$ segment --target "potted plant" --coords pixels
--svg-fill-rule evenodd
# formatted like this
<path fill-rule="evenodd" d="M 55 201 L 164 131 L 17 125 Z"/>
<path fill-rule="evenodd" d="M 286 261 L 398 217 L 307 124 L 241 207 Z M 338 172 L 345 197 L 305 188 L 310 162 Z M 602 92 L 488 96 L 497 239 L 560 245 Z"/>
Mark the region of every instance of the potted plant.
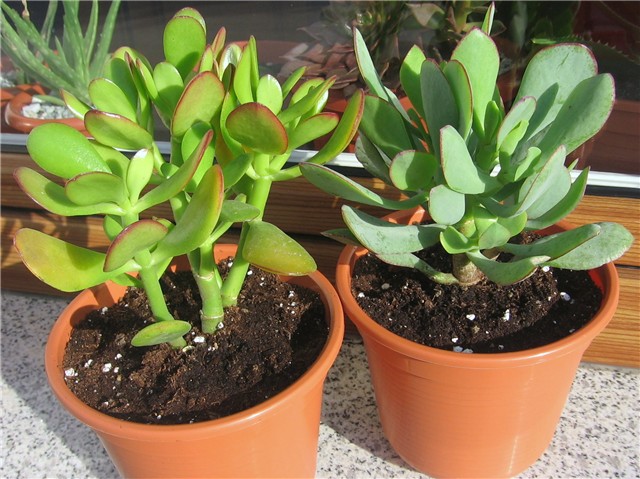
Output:
<path fill-rule="evenodd" d="M 42 280 L 63 291 L 85 290 L 63 313 L 54 326 L 46 348 L 46 369 L 53 391 L 69 411 L 96 431 L 123 477 L 301 477 L 314 476 L 323 380 L 339 350 L 343 333 L 342 310 L 336 293 L 303 247 L 263 217 L 271 183 L 299 176 L 299 165 L 286 165 L 292 150 L 315 136 L 334 129 L 332 141 L 308 161 L 327 162 L 350 142 L 363 109 L 363 96 L 357 93 L 342 120 L 321 112 L 331 80 L 297 83 L 304 72 L 300 70 L 281 86 L 271 75 L 259 76 L 256 42 L 252 38 L 243 50 L 236 45 L 225 46 L 225 29 L 221 29 L 208 46 L 205 21 L 195 9 L 183 8 L 171 19 L 164 30 L 165 60 L 153 68 L 141 53 L 123 48 L 105 67 L 118 82 L 100 78 L 90 92 L 91 108 L 73 96 L 65 97 L 84 118 L 91 140 L 68 126 L 49 124 L 34 129 L 26 144 L 33 159 L 43 170 L 65 182 L 63 186 L 25 166 L 14 173 L 24 191 L 47 210 L 64 216 L 103 215 L 105 232 L 112 242 L 105 254 L 75 246 L 36 230 L 22 229 L 16 233 L 15 245 L 27 266 Z M 162 157 L 153 136 L 153 108 L 170 131 L 172 151 L 168 162 Z M 222 245 L 219 240 L 235 224 L 241 224 L 238 247 Z M 156 218 L 148 209 L 169 201 L 173 218 Z M 178 257 L 178 270 L 188 264 L 189 274 L 167 273 L 167 267 Z M 249 310 L 252 297 L 271 313 Z M 102 378 L 99 384 L 82 385 L 92 373 Z M 109 312 L 126 311 L 122 321 L 105 315 Z M 224 381 L 232 388 L 226 396 L 217 395 Z M 177 306 L 174 300 L 186 294 L 186 307 Z M 91 407 L 79 398 L 88 391 Z M 293 356 L 295 343 L 302 343 L 302 351 Z M 182 280 L 192 284 L 189 291 L 182 291 Z M 109 354 L 106 337 L 116 341 Z M 103 325 L 120 325 L 113 331 Z"/>
<path fill-rule="evenodd" d="M 408 112 L 398 106 L 396 97 L 380 83 L 358 32 L 354 32 L 359 67 L 372 93 L 366 96 L 356 154 L 366 170 L 406 195 L 399 201 L 382 197 L 325 166 L 302 165 L 304 177 L 323 190 L 352 202 L 396 210 L 381 220 L 346 204 L 341 210 L 347 228 L 326 233 L 347 244 L 338 262 L 335 281 L 347 314 L 356 325 L 364 340 L 383 430 L 396 451 L 414 468 L 436 477 L 509 477 L 523 471 L 542 454 L 552 437 L 582 354 L 594 337 L 605 327 L 615 310 L 619 284 L 613 262 L 634 240 L 624 227 L 609 222 L 572 228 L 560 221 L 578 204 L 585 190 L 588 171 L 574 172 L 564 165 L 565 156 L 596 133 L 606 121 L 615 96 L 612 76 L 600 74 L 589 50 L 578 44 L 558 45 L 541 50 L 529 63 L 511 111 L 505 112 L 496 86 L 499 64 L 498 50 L 489 36 L 492 8 L 481 29 L 474 29 L 463 37 L 447 63 L 429 61 L 418 47 L 409 52 L 400 71 L 403 86 L 414 107 Z M 575 298 L 582 290 L 595 301 L 590 307 Z M 524 292 L 532 286 L 537 292 L 531 301 Z M 549 339 L 543 336 L 547 326 L 557 333 Z M 572 317 L 566 321 L 559 314 L 567 309 Z"/>
<path fill-rule="evenodd" d="M 56 0 L 49 2 L 44 22 L 40 30 L 31 21 L 27 1 L 23 2 L 24 10 L 21 15 L 4 2 L 0 3 L 2 10 L 0 17 L 1 25 L 2 52 L 11 59 L 14 66 L 47 91 L 47 95 L 33 95 L 26 91 L 15 95 L 7 105 L 5 115 L 7 123 L 16 130 L 26 133 L 48 120 L 67 123 L 82 130 L 82 120 L 77 118 L 66 108 L 61 96 L 64 90 L 85 101 L 89 100 L 88 90 L 91 81 L 102 74 L 102 70 L 107 59 L 120 2 L 115 0 L 111 3 L 101 31 L 98 27 L 99 1 L 93 0 L 89 23 L 84 33 L 79 20 L 80 2 L 76 0 L 63 0 L 64 14 L 62 37 L 51 37 L 58 5 Z M 50 47 L 53 41 L 56 48 Z"/>

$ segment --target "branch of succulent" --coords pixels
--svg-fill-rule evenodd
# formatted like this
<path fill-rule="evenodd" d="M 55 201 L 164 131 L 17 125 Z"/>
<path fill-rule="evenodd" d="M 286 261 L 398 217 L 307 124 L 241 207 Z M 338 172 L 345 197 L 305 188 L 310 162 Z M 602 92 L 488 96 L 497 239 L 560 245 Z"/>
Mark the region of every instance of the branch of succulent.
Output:
<path fill-rule="evenodd" d="M 195 9 L 183 8 L 167 23 L 164 33 L 165 60 L 152 67 L 142 54 L 129 48 L 119 49 L 105 66 L 105 77 L 92 80 L 89 89 L 91 107 L 67 92 L 64 99 L 84 120 L 92 140 L 63 125 L 44 125 L 31 132 L 27 145 L 30 155 L 43 170 L 65 181 L 62 187 L 28 167 L 19 168 L 14 174 L 22 189 L 45 209 L 63 216 L 104 215 L 104 230 L 111 242 L 106 254 L 81 248 L 33 230 L 19 230 L 14 242 L 28 268 L 43 281 L 63 291 L 81 290 L 109 280 L 145 288 L 156 322 L 137 333 L 134 345 L 149 345 L 167 342 L 178 348 L 191 325 L 174 319 L 165 304 L 157 281 L 175 256 L 187 254 L 202 297 L 202 331 L 212 333 L 222 326 L 225 307 L 235 304 L 250 264 L 280 274 L 303 275 L 317 269 L 314 260 L 297 242 L 263 217 L 272 183 L 300 176 L 299 166 L 286 166 L 293 149 L 319 136 L 333 132 L 330 142 L 307 161 L 322 165 L 341 152 L 355 135 L 364 106 L 363 93 L 356 93 L 340 121 L 335 114 L 322 113 L 333 79 L 298 82 L 305 71 L 298 70 L 281 85 L 271 75 L 259 76 L 256 42 L 252 37 L 243 51 L 237 44 L 226 45 L 224 27 L 208 45 L 205 21 Z M 223 282 L 212 253 L 215 242 L 236 223 L 242 224 L 240 244 L 230 272 Z M 168 162 L 162 157 L 154 137 L 153 108 L 171 132 L 171 154 Z M 152 206 L 169 201 L 174 218 L 154 218 L 144 213 Z M 122 150 L 132 152 L 129 158 Z"/>
<path fill-rule="evenodd" d="M 348 229 L 334 230 L 327 234 L 345 243 L 362 245 L 387 263 L 417 269 L 437 282 L 471 284 L 483 276 L 499 284 L 512 284 L 532 274 L 538 267 L 549 266 L 572 269 L 591 269 L 618 258 L 632 245 L 633 237 L 623 226 L 611 223 L 592 224 L 543 238 L 525 246 L 511 240 L 524 231 L 544 229 L 565 217 L 576 207 L 585 192 L 588 170 L 581 171 L 572 182 L 571 166 L 565 167 L 565 156 L 593 136 L 603 127 L 614 102 L 614 84 L 610 74 L 598 74 L 595 59 L 586 47 L 576 44 L 555 45 L 538 52 L 528 65 L 512 109 L 505 113 L 496 85 L 499 65 L 498 50 L 489 35 L 494 6 L 487 13 L 482 29 L 474 29 L 462 38 L 448 63 L 436 64 L 415 46 L 407 55 L 400 71 L 402 85 L 414 108 L 407 112 L 400 106 L 395 95 L 380 82 L 359 31 L 353 31 L 359 68 L 369 87 L 356 153 L 359 160 L 369 173 L 402 192 L 406 199 L 397 202 L 384 198 L 325 166 L 303 165 L 303 175 L 319 188 L 348 200 L 396 211 L 422 205 L 429 212 L 433 223 L 421 225 L 397 225 L 371 216 L 352 207 L 343 205 L 343 217 Z M 438 271 L 414 254 L 439 243 L 452 256 L 452 274 Z"/>
<path fill-rule="evenodd" d="M 112 0 L 101 31 L 98 31 L 99 9 L 99 0 L 93 0 L 89 21 L 84 34 L 79 20 L 80 0 L 63 0 L 64 16 L 62 38 L 53 37 L 55 48 L 50 47 L 53 27 L 59 0 L 50 0 L 45 19 L 40 32 L 30 19 L 27 1 L 23 2 L 24 10 L 21 16 L 4 2 L 0 2 L 2 13 L 0 17 L 1 26 L 0 33 L 2 51 L 11 58 L 13 65 L 21 70 L 29 77 L 49 89 L 56 96 L 62 88 L 85 102 L 89 102 L 88 86 L 91 80 L 101 75 L 109 54 L 109 49 L 121 0 Z"/>

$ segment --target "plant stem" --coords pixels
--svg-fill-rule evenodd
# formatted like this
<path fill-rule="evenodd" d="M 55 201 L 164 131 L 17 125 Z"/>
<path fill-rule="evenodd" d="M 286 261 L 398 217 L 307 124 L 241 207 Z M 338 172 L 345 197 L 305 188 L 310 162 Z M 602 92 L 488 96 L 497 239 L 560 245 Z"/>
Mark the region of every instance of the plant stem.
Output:
<path fill-rule="evenodd" d="M 201 320 L 201 327 L 203 332 L 208 333 L 212 333 L 216 331 L 224 318 L 220 288 L 215 262 L 211 246 L 202 246 L 199 251 L 199 255 L 193 254 L 189 254 L 189 259 L 192 266 L 193 275 L 198 287 L 202 301 Z"/>

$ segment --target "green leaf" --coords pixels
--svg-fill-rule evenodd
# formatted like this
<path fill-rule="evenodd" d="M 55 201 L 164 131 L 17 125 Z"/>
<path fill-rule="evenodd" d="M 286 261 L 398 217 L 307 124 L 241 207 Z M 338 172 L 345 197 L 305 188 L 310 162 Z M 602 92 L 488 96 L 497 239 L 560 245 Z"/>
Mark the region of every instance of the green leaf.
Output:
<path fill-rule="evenodd" d="M 122 178 L 124 178 L 129 167 L 130 161 L 125 155 L 116 149 L 106 145 L 104 145 L 94 140 L 89 140 L 91 145 L 102 158 L 104 160 L 111 171 L 110 172 Z"/>
<path fill-rule="evenodd" d="M 282 86 L 282 95 L 285 99 L 292 90 L 297 83 L 303 76 L 306 70 L 305 67 L 300 67 L 291 74 L 285 81 Z"/>
<path fill-rule="evenodd" d="M 256 98 L 257 102 L 267 106 L 273 113 L 277 115 L 283 107 L 283 95 L 281 87 L 278 81 L 272 75 L 264 75 L 259 81 L 256 94 Z"/>
<path fill-rule="evenodd" d="M 252 163 L 253 159 L 253 155 L 247 154 L 242 154 L 228 163 L 223 167 L 224 183 L 227 189 L 233 186 L 241 180 Z"/>
<path fill-rule="evenodd" d="M 499 188 L 500 184 L 498 180 L 476 167 L 467 149 L 466 143 L 453 126 L 446 126 L 440 131 L 441 141 L 441 157 L 442 167 L 447 184 L 450 189 L 465 194 L 481 194 Z"/>
<path fill-rule="evenodd" d="M 163 203 L 181 192 L 189 182 L 197 170 L 204 155 L 213 137 L 213 133 L 209 131 L 202 140 L 198 146 L 182 166 L 180 166 L 174 174 L 147 193 L 134 205 L 134 212 L 139 213 L 157 204 Z"/>
<path fill-rule="evenodd" d="M 294 93 L 287 108 L 279 113 L 278 117 L 281 122 L 286 125 L 295 120 L 309 117 L 321 112 L 326 104 L 328 97 L 328 91 L 334 80 L 311 79 L 303 83 Z"/>
<path fill-rule="evenodd" d="M 527 244 L 515 244 L 507 243 L 498 249 L 512 254 L 518 258 L 523 257 L 540 256 L 544 255 L 552 258 L 556 258 L 564 255 L 583 243 L 596 236 L 600 233 L 601 227 L 595 224 L 588 224 L 559 233 L 548 235 Z"/>
<path fill-rule="evenodd" d="M 106 145 L 127 150 L 138 150 L 151 147 L 153 143 L 153 138 L 149 132 L 134 122 L 120 115 L 95 110 L 91 110 L 85 116 L 85 124 L 88 131 L 96 140 Z"/>
<path fill-rule="evenodd" d="M 154 156 L 151 150 L 144 149 L 137 152 L 132 158 L 126 176 L 126 187 L 129 200 L 133 205 L 138 201 L 140 193 L 148 185 L 153 172 L 154 162 Z"/>
<path fill-rule="evenodd" d="M 530 207 L 543 195 L 548 191 L 553 182 L 557 180 L 557 176 L 564 167 L 564 162 L 566 155 L 566 150 L 562 144 L 546 161 L 542 168 L 538 173 L 527 178 L 522 185 L 519 192 L 517 202 L 519 207 L 516 213 L 526 211 Z"/>
<path fill-rule="evenodd" d="M 68 198 L 75 203 L 81 206 L 95 205 L 103 203 L 114 203 L 120 205 L 125 201 L 126 197 L 125 187 L 122 178 L 110 173 L 98 172 L 83 173 L 67 181 L 65 185 L 65 192 Z"/>
<path fill-rule="evenodd" d="M 143 219 L 131 224 L 121 231 L 108 248 L 104 265 L 104 271 L 109 272 L 113 271 L 126 264 L 142 251 L 146 251 L 165 237 L 169 231 L 164 225 L 157 221 L 149 219 Z"/>
<path fill-rule="evenodd" d="M 518 234 L 523 230 L 527 220 L 526 212 L 519 215 L 508 218 L 502 218 L 493 216 L 483 209 L 478 209 L 474 215 L 474 219 L 478 233 L 478 247 L 483 250 L 502 246 L 508 242 L 512 237 Z M 479 213 L 484 211 L 484 214 Z"/>
<path fill-rule="evenodd" d="M 258 103 L 251 102 L 239 106 L 232 112 L 227 119 L 226 126 L 231 137 L 242 144 L 258 152 L 268 154 L 281 154 L 287 151 L 288 145 L 288 139 L 285 128 L 276 115 L 265 106 Z"/>
<path fill-rule="evenodd" d="M 62 89 L 60 92 L 63 100 L 67 108 L 77 117 L 83 119 L 85 114 L 91 109 L 87 104 L 80 100 L 70 93 Z"/>
<path fill-rule="evenodd" d="M 150 324 L 138 332 L 131 340 L 131 344 L 136 347 L 152 346 L 164 343 L 168 343 L 180 338 L 190 331 L 191 325 L 187 322 L 179 320 L 168 320 Z"/>
<path fill-rule="evenodd" d="M 407 150 L 396 155 L 391 164 L 389 172 L 394 185 L 401 190 L 412 191 L 429 190 L 433 183 L 433 178 L 438 169 L 438 164 L 436 159 L 433 154 L 412 150 Z"/>
<path fill-rule="evenodd" d="M 507 285 L 515 283 L 524 279 L 533 273 L 538 266 L 548 260 L 548 256 L 536 256 L 508 262 L 499 262 L 488 258 L 478 251 L 466 252 L 467 257 L 486 275 L 489 280 L 501 285 Z"/>
<path fill-rule="evenodd" d="M 173 229 L 159 242 L 157 248 L 152 254 L 154 264 L 157 264 L 167 258 L 173 257 L 190 252 L 204 243 L 212 232 L 218 221 L 224 198 L 224 188 L 222 171 L 219 165 L 214 165 L 205 173 L 189 203 Z"/>
<path fill-rule="evenodd" d="M 613 261 L 622 256 L 630 247 L 633 243 L 634 239 L 630 232 L 623 226 L 615 223 L 608 222 L 596 223 L 600 230 L 598 234 L 584 242 L 567 253 L 544 264 L 549 266 L 566 269 L 581 270 L 586 270 L 596 268 Z"/>
<path fill-rule="evenodd" d="M 439 185 L 430 190 L 428 210 L 430 215 L 436 223 L 446 225 L 454 225 L 463 218 L 465 211 L 465 195 L 452 190 L 445 185 Z"/>
<path fill-rule="evenodd" d="M 63 187 L 51 181 L 39 173 L 27 167 L 20 167 L 14 172 L 14 176 L 21 189 L 39 205 L 48 211 L 63 216 L 85 216 L 99 214 L 122 214 L 123 212 L 120 207 L 114 204 L 94 204 L 86 206 L 80 206 L 71 201 L 66 195 Z"/>
<path fill-rule="evenodd" d="M 138 92 L 128 63 L 124 59 L 112 57 L 106 62 L 103 75 L 118 86 L 126 96 L 129 102 L 134 108 L 137 106 L 139 93 Z"/>
<path fill-rule="evenodd" d="M 253 62 L 254 56 L 253 52 L 256 48 L 255 40 L 252 36 L 243 51 L 237 66 L 233 81 L 233 90 L 240 103 L 243 104 L 255 102 L 255 94 L 252 79 Z"/>
<path fill-rule="evenodd" d="M 499 129 L 497 139 L 497 146 L 500 148 L 502 144 L 510 133 L 523 122 L 528 122 L 534 114 L 536 106 L 536 100 L 532 97 L 524 97 L 514 104 L 509 112 L 505 117 Z M 524 131 L 518 140 L 524 135 Z M 514 148 L 509 150 L 513 152 Z"/>
<path fill-rule="evenodd" d="M 465 69 L 460 62 L 454 60 L 447 63 L 443 68 L 443 72 L 450 86 L 457 108 L 459 116 L 457 121 L 458 131 L 465 140 L 471 131 L 473 119 L 473 105 L 471 87 L 469 78 Z"/>
<path fill-rule="evenodd" d="M 25 228 L 18 231 L 15 236 L 15 245 L 24 263 L 35 276 L 47 284 L 61 291 L 68 292 L 79 291 L 102 283 L 127 271 L 131 265 L 126 265 L 115 271 L 106 274 L 103 270 L 105 254 L 92 251 L 85 248 L 79 247 L 35 230 Z"/>
<path fill-rule="evenodd" d="M 366 136 L 391 159 L 401 151 L 415 149 L 404 125 L 404 120 L 398 111 L 389 103 L 379 98 L 368 95 L 366 95 L 365 100 L 364 113 L 360 123 L 360 127 Z"/>
<path fill-rule="evenodd" d="M 147 83 L 152 85 L 161 101 L 157 106 L 162 108 L 165 115 L 170 118 L 181 96 L 184 89 L 184 82 L 179 72 L 173 64 L 166 62 L 161 62 L 156 65 L 153 71 L 152 83 L 151 79 Z M 150 92 L 151 96 L 155 96 Z"/>
<path fill-rule="evenodd" d="M 173 64 L 180 73 L 182 78 L 186 78 L 189 73 L 193 70 L 198 63 L 206 46 L 206 32 L 201 22 L 192 16 L 181 16 L 175 15 L 167 24 L 164 31 L 163 44 L 165 57 L 169 63 Z"/>
<path fill-rule="evenodd" d="M 202 122 L 209 123 L 221 108 L 225 93 L 224 87 L 218 78 L 211 72 L 204 72 L 196 75 L 186 86 L 178 102 L 172 118 L 171 131 L 174 137 L 182 137 L 192 125 L 198 122 Z"/>
<path fill-rule="evenodd" d="M 246 223 L 248 229 L 242 251 L 243 257 L 250 263 L 266 271 L 281 274 L 292 276 L 306 275 L 316 270 L 317 266 L 314 260 L 302 246 L 274 225 L 263 221 L 254 220 Z"/>
<path fill-rule="evenodd" d="M 441 244 L 448 254 L 461 254 L 470 251 L 474 249 L 478 249 L 478 245 L 473 241 L 472 241 L 452 226 L 448 226 L 442 233 L 440 237 Z"/>
<path fill-rule="evenodd" d="M 438 156 L 440 153 L 440 132 L 443 127 L 450 126 L 457 129 L 460 115 L 457 106 L 456 101 L 450 86 L 444 74 L 440 69 L 436 62 L 432 60 L 427 60 L 422 64 L 421 77 L 421 84 L 424 115 L 433 145 L 433 150 Z"/>
<path fill-rule="evenodd" d="M 438 225 L 407 225 L 395 224 L 375 217 L 346 205 L 342 209 L 342 215 L 345 223 L 353 234 L 364 247 L 377 254 L 388 254 L 409 253 L 423 250 L 438 243 L 440 233 L 444 230 L 444 226 Z"/>
<path fill-rule="evenodd" d="M 422 65 L 426 58 L 421 49 L 415 44 L 409 51 L 405 57 L 400 69 L 400 80 L 403 88 L 414 108 L 419 112 L 423 112 L 422 96 L 420 78 L 420 74 Z"/>
<path fill-rule="evenodd" d="M 32 159 L 45 171 L 65 179 L 71 178 L 79 174 L 89 172 L 110 172 L 109 167 L 84 135 L 73 128 L 63 124 L 47 123 L 33 129 L 27 140 L 27 149 Z"/>
<path fill-rule="evenodd" d="M 95 107 L 99 110 L 120 115 L 125 117 L 132 121 L 136 122 L 136 113 L 137 101 L 134 105 L 120 87 L 110 80 L 103 78 L 96 78 L 90 82 L 88 89 L 91 99 Z"/>
<path fill-rule="evenodd" d="M 472 93 L 475 130 L 483 136 L 484 132 L 483 127 L 487 105 L 493 98 L 500 63 L 498 51 L 494 43 L 488 35 L 478 29 L 473 29 L 460 40 L 451 56 L 451 60 L 457 60 L 462 64 L 469 78 Z"/>
<path fill-rule="evenodd" d="M 256 218 L 260 215 L 260 210 L 254 206 L 238 200 L 224 200 L 222 208 L 220 218 L 222 222 L 231 223 L 242 222 L 252 220 Z"/>
<path fill-rule="evenodd" d="M 360 134 L 356 140 L 356 149 L 355 154 L 358 160 L 362 165 L 372 176 L 381 180 L 390 186 L 392 183 L 389 173 L 389 168 L 391 164 L 391 160 L 378 149 L 364 134 Z"/>
<path fill-rule="evenodd" d="M 447 273 L 443 273 L 435 269 L 412 253 L 401 253 L 397 254 L 381 254 L 377 255 L 382 261 L 396 266 L 414 269 L 424 274 L 433 281 L 442 284 L 455 284 L 459 281 L 451 274 Z"/>
<path fill-rule="evenodd" d="M 293 131 L 289 133 L 289 149 L 292 150 L 333 131 L 338 124 L 340 119 L 338 115 L 334 113 L 326 112 L 315 115 L 300 122 Z"/>

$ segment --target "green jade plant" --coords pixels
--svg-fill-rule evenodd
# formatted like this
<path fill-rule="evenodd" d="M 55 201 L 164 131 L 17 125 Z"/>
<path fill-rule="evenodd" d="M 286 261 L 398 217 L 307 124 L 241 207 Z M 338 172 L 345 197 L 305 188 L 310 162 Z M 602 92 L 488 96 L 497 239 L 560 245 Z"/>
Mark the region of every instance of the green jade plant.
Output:
<path fill-rule="evenodd" d="M 529 63 L 512 109 L 506 113 L 496 86 L 500 57 L 494 43 L 488 35 L 494 10 L 492 5 L 481 29 L 474 29 L 462 38 L 449 61 L 439 64 L 429 59 L 415 46 L 405 58 L 401 70 L 402 86 L 414 107 L 406 113 L 394 95 L 379 82 L 360 33 L 353 32 L 359 67 L 373 94 L 366 96 L 356 153 L 360 162 L 371 174 L 406 195 L 402 200 L 387 199 L 326 167 L 311 164 L 302 166 L 304 176 L 319 188 L 347 200 L 391 210 L 403 210 L 423 205 L 433 221 L 429 224 L 400 225 L 380 219 L 346 205 L 341 209 L 347 228 L 326 233 L 344 243 L 364 246 L 384 262 L 421 271 L 434 281 L 447 284 L 472 285 L 485 276 L 491 281 L 504 285 L 520 281 L 544 266 L 581 270 L 594 268 L 622 256 L 634 239 L 623 226 L 608 222 L 586 225 L 523 244 L 511 240 L 524 231 L 542 230 L 561 220 L 575 208 L 586 190 L 588 169 L 579 173 L 572 182 L 571 166 L 565 167 L 565 156 L 598 132 L 605 122 L 614 102 L 614 82 L 609 74 L 597 74 L 597 65 L 588 48 L 577 44 L 556 45 L 542 50 Z M 451 270 L 438 270 L 415 254 L 440 243 L 451 257 Z"/>
<path fill-rule="evenodd" d="M 94 80 L 89 89 L 92 108 L 70 95 L 67 103 L 83 120 L 93 140 L 63 125 L 45 125 L 33 130 L 26 143 L 31 156 L 43 170 L 64 180 L 64 187 L 25 166 L 14 173 L 23 190 L 45 209 L 63 216 L 104 215 L 104 230 L 111 242 L 106 254 L 82 248 L 28 228 L 16 233 L 15 244 L 28 268 L 43 281 L 63 291 L 77 291 L 108 281 L 145 288 L 155 321 L 137 333 L 132 342 L 136 347 L 168 342 L 175 348 L 183 347 L 191 324 L 174 318 L 164 301 L 159 279 L 175 256 L 187 255 L 202 298 L 201 330 L 210 334 L 222 326 L 225 308 L 236 303 L 250 264 L 279 274 L 304 275 L 316 270 L 316 263 L 303 247 L 263 217 L 272 183 L 301 176 L 299 165 L 286 165 L 294 149 L 317 137 L 333 131 L 330 142 L 307 161 L 324 164 L 343 150 L 355 134 L 364 105 L 363 94 L 355 95 L 341 121 L 333 114 L 322 112 L 332 80 L 299 82 L 304 70 L 297 71 L 281 86 L 271 75 L 259 76 L 256 42 L 252 37 L 243 51 L 236 43 L 225 46 L 224 27 L 207 46 L 205 21 L 195 9 L 181 9 L 166 25 L 163 44 L 166 60 L 152 67 L 143 55 L 129 48 L 118 49 L 106 66 L 106 77 Z M 213 257 L 214 244 L 236 223 L 241 223 L 241 234 L 234 262 L 224 282 Z M 154 109 L 171 132 L 171 155 L 166 162 L 153 135 Z M 172 220 L 153 217 L 148 208 L 169 201 L 173 215 Z M 121 150 L 133 152 L 130 159 Z"/>
<path fill-rule="evenodd" d="M 40 31 L 30 19 L 27 0 L 23 0 L 24 10 L 21 16 L 3 1 L 0 4 L 2 10 L 0 36 L 2 43 L 2 51 L 10 57 L 14 66 L 20 69 L 26 75 L 51 90 L 52 94 L 58 94 L 60 89 L 66 91 L 86 102 L 89 102 L 88 86 L 91 80 L 101 75 L 104 66 L 109 57 L 109 50 L 121 0 L 112 0 L 100 32 L 99 27 L 99 0 L 93 0 L 87 27 L 83 34 L 79 19 L 80 0 L 62 0 L 64 11 L 62 38 L 53 37 L 55 47 L 51 47 L 53 26 L 58 6 L 58 0 L 49 0 L 46 16 Z M 62 104 L 60 98 L 45 96 L 50 102 Z"/>

